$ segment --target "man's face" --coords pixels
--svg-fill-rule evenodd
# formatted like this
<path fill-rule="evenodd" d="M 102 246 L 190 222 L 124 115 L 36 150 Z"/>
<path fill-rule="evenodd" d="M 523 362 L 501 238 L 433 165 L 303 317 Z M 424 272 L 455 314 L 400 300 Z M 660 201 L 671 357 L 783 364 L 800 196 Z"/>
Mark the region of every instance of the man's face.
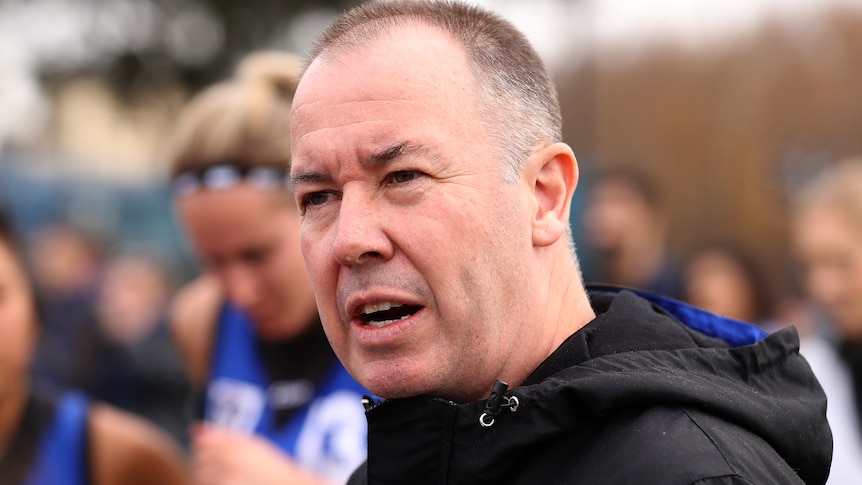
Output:
<path fill-rule="evenodd" d="M 302 249 L 312 277 L 322 321 L 333 348 L 350 372 L 374 393 L 389 398 L 426 394 L 462 401 L 484 398 L 496 378 L 517 359 L 523 319 L 528 256 L 531 249 L 529 189 L 525 183 L 504 184 L 491 136 L 475 110 L 476 90 L 463 53 L 446 37 L 433 29 L 420 32 L 397 32 L 358 51 L 337 54 L 333 59 L 317 59 L 311 64 L 297 92 L 292 123 L 292 176 L 302 217 L 300 229 Z"/>

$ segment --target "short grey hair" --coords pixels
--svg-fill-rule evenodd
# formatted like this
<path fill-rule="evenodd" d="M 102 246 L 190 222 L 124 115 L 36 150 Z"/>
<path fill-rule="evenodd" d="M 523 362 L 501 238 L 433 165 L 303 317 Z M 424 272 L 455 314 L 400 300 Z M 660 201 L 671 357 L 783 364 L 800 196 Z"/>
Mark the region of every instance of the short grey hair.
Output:
<path fill-rule="evenodd" d="M 318 57 L 325 57 L 327 53 L 358 49 L 396 27 L 408 24 L 424 24 L 446 32 L 463 47 L 479 93 L 478 108 L 480 116 L 488 125 L 498 142 L 503 179 L 511 184 L 519 180 L 527 158 L 536 148 L 546 144 L 561 141 L 562 119 L 556 89 L 541 58 L 523 34 L 508 21 L 495 14 L 474 6 L 454 1 L 406 0 L 384 1 L 379 0 L 363 4 L 344 13 L 325 30 L 311 49 L 309 63 Z"/>
<path fill-rule="evenodd" d="M 485 121 L 498 143 L 498 156 L 503 180 L 509 183 L 518 183 L 527 158 L 539 147 L 562 140 L 562 118 L 556 89 L 545 64 L 525 36 L 510 22 L 493 13 L 474 6 L 451 0 L 375 0 L 348 10 L 327 27 L 310 49 L 308 63 L 319 57 L 360 49 L 398 26 L 423 24 L 442 30 L 459 43 L 464 50 L 479 94 L 478 111 L 481 119 Z M 568 248 L 580 273 L 571 227 L 567 224 L 565 236 Z"/>

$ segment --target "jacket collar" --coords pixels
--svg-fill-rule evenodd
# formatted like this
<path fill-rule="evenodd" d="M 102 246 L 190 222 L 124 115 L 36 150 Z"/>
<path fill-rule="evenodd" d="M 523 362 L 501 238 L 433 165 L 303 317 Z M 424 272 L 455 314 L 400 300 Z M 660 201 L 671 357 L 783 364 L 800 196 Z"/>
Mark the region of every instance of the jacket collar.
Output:
<path fill-rule="evenodd" d="M 521 386 L 510 390 L 505 395 L 518 397 L 519 405 L 515 412 L 501 411 L 492 427 L 483 427 L 479 421 L 488 401 L 460 404 L 444 400 L 419 397 L 386 401 L 372 407 L 367 413 L 369 424 L 369 483 L 471 483 L 477 481 L 506 480 L 509 465 L 517 462 L 516 458 L 527 450 L 565 435 L 573 436 L 586 430 L 598 417 L 613 415 L 623 406 L 707 406 L 711 413 L 750 429 L 767 440 L 801 475 L 820 472 L 819 466 L 828 461 L 828 446 L 819 445 L 831 441 L 825 421 L 825 398 L 806 363 L 798 354 L 798 337 L 794 328 L 785 329 L 755 343 L 734 347 L 725 341 L 683 325 L 664 310 L 628 291 L 591 294 L 598 317 L 566 340 Z"/>

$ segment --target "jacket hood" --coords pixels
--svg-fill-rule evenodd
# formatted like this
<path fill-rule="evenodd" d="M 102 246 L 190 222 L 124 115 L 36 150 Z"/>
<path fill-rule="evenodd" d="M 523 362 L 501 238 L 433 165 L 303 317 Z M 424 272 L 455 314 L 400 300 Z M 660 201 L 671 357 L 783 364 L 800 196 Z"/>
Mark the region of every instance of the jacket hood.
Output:
<path fill-rule="evenodd" d="M 416 466 L 427 467 L 428 483 L 469 482 L 476 477 L 501 480 L 500 463 L 514 462 L 523 448 L 581 432 L 596 420 L 625 411 L 663 406 L 698 409 L 744 428 L 763 438 L 806 483 L 822 483 L 828 474 L 831 457 L 831 433 L 825 419 L 826 398 L 804 358 L 800 357 L 797 331 L 791 327 L 767 336 L 755 327 L 712 315 L 675 301 L 644 295 L 648 300 L 627 291 L 591 291 L 591 299 L 598 317 L 573 335 L 532 373 L 524 384 L 505 393 L 506 399 L 517 398 L 517 409 L 502 409 L 489 428 L 479 424 L 488 401 L 460 405 L 440 399 L 414 398 L 384 402 L 369 411 L 369 451 L 378 448 L 396 458 L 388 462 L 381 483 L 397 476 L 409 467 L 415 474 Z M 429 433 L 416 432 L 405 442 L 383 441 L 398 430 L 418 428 Z M 422 441 L 425 436 L 437 435 L 436 445 Z M 458 467 L 446 465 L 457 459 Z M 674 315 L 684 318 L 684 325 Z"/>

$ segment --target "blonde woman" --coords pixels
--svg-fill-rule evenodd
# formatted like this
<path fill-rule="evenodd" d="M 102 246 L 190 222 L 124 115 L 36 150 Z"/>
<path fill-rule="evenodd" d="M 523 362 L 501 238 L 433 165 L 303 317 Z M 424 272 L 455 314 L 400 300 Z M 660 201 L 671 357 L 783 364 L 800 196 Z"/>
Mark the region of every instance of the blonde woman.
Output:
<path fill-rule="evenodd" d="M 333 353 L 320 324 L 313 291 L 299 246 L 299 216 L 287 183 L 290 159 L 289 113 L 300 67 L 297 59 L 284 53 L 254 53 L 240 64 L 233 78 L 208 88 L 191 102 L 180 118 L 170 150 L 176 213 L 207 274 L 184 289 L 174 301 L 172 329 L 186 359 L 192 380 L 202 392 L 201 424 L 192 435 L 194 477 L 199 484 L 236 483 L 343 483 L 366 454 L 366 425 L 361 400 L 366 391 L 349 376 Z"/>

